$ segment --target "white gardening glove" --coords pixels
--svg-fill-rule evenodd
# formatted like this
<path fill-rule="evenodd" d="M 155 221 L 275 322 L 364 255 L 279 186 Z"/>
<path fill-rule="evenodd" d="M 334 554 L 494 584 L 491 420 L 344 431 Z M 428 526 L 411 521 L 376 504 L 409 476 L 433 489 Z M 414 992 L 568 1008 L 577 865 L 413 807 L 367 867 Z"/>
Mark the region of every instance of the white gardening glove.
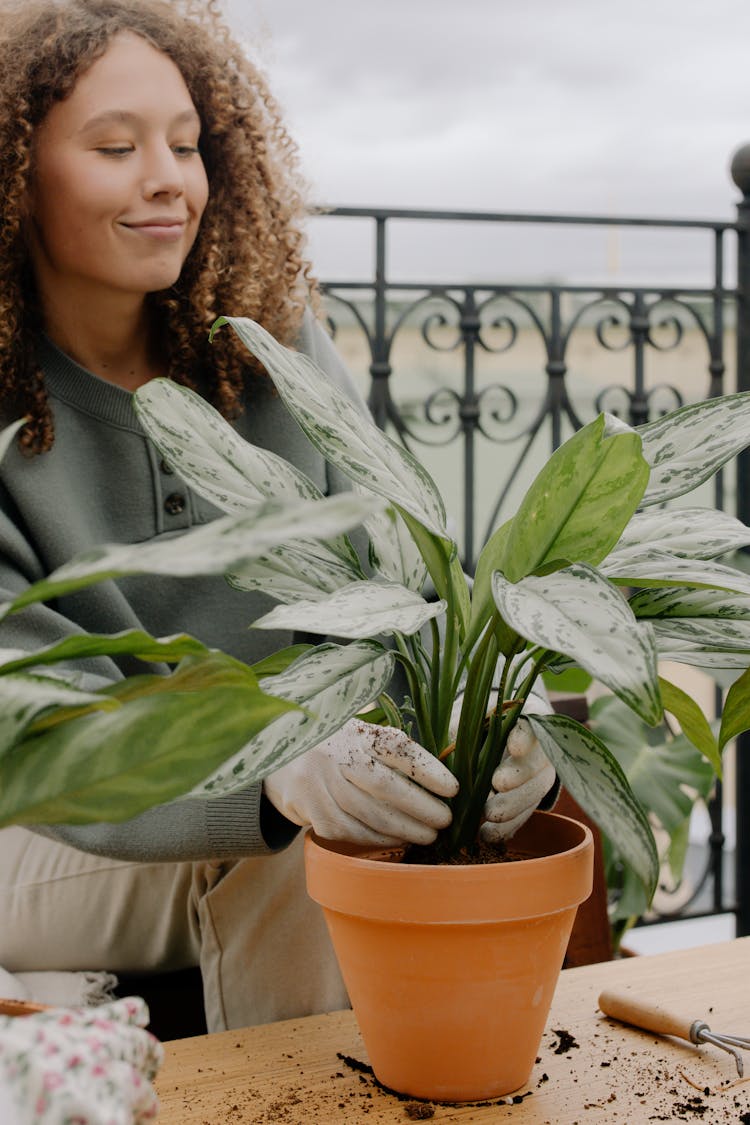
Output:
<path fill-rule="evenodd" d="M 492 777 L 492 792 L 485 805 L 485 820 L 480 829 L 480 838 L 489 843 L 498 843 L 508 839 L 521 827 L 555 783 L 556 772 L 544 753 L 528 722 L 521 717 L 510 733 L 503 758 Z M 546 698 L 531 692 L 525 708 L 535 714 L 548 714 L 552 710 Z M 455 742 L 463 699 L 460 695 L 453 707 L 449 728 L 449 737 Z M 493 690 L 488 698 L 488 715 L 497 707 L 498 692 Z"/>
<path fill-rule="evenodd" d="M 509 839 L 526 821 L 555 782 L 556 772 L 544 753 L 527 720 L 521 716 L 510 733 L 503 758 L 492 777 L 492 792 L 485 805 L 485 820 L 480 830 L 481 839 L 489 843 L 496 843 Z"/>
<path fill-rule="evenodd" d="M 295 824 L 312 827 L 323 838 L 345 840 L 355 843 L 385 845 L 405 843 L 430 844 L 435 838 L 438 830 L 447 826 L 453 818 L 450 809 L 439 797 L 450 798 L 458 792 L 458 783 L 449 770 L 430 753 L 399 730 L 352 719 L 330 738 L 304 753 L 265 779 L 262 785 L 265 795 L 282 815 Z"/>

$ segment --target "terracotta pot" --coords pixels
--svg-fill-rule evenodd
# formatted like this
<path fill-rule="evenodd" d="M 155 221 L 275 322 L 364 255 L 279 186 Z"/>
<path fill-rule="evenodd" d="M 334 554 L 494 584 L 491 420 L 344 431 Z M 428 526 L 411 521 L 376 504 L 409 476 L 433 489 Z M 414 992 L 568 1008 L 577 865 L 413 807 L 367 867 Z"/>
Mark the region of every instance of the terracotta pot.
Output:
<path fill-rule="evenodd" d="M 16 1017 L 29 1015 L 38 1012 L 44 1011 L 49 1006 L 27 1001 L 0 998 L 0 1015 Z"/>
<path fill-rule="evenodd" d="M 359 850 L 308 835 L 305 846 L 308 892 L 322 907 L 373 1070 L 382 1085 L 411 1096 L 441 1101 L 485 1100 L 507 1094 L 526 1084 L 533 1067 L 578 904 L 587 898 L 592 888 L 593 842 L 590 830 L 576 821 L 553 814 L 535 813 L 514 838 L 513 849 L 528 857 L 515 862 L 469 866 L 423 866 L 396 862 L 388 853 Z"/>

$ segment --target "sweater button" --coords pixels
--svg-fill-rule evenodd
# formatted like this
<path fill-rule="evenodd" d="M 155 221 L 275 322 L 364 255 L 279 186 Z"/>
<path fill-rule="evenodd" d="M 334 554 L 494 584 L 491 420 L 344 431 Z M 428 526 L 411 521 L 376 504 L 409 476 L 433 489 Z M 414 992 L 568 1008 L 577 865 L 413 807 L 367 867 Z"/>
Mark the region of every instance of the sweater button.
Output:
<path fill-rule="evenodd" d="M 163 458 L 160 462 L 160 468 L 163 473 L 171 476 L 174 472 L 174 470 L 170 464 Z"/>
<path fill-rule="evenodd" d="M 168 514 L 173 515 L 177 515 L 183 512 L 186 506 L 186 500 L 184 495 L 177 493 L 172 493 L 164 500 L 164 507 Z"/>

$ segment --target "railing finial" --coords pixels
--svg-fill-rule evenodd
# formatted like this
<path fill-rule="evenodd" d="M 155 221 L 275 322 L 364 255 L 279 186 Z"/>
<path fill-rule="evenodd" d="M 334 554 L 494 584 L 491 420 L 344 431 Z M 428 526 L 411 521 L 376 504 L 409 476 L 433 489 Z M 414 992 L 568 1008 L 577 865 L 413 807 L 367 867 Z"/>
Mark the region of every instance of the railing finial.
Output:
<path fill-rule="evenodd" d="M 730 172 L 734 182 L 746 198 L 750 195 L 750 143 L 746 143 L 737 149 L 733 155 L 730 167 Z"/>

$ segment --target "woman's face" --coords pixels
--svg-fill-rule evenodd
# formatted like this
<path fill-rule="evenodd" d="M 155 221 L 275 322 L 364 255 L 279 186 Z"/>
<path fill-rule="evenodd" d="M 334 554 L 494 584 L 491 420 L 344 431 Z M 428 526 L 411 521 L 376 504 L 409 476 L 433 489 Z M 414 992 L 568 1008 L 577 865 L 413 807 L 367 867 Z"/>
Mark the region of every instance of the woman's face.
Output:
<path fill-rule="evenodd" d="M 77 82 L 69 97 L 54 105 L 35 133 L 29 205 L 29 238 L 33 264 L 42 299 L 84 298 L 119 293 L 141 296 L 173 285 L 193 244 L 208 197 L 207 176 L 197 147 L 201 123 L 180 71 L 170 59 L 135 34 L 119 32 L 106 51 Z"/>

